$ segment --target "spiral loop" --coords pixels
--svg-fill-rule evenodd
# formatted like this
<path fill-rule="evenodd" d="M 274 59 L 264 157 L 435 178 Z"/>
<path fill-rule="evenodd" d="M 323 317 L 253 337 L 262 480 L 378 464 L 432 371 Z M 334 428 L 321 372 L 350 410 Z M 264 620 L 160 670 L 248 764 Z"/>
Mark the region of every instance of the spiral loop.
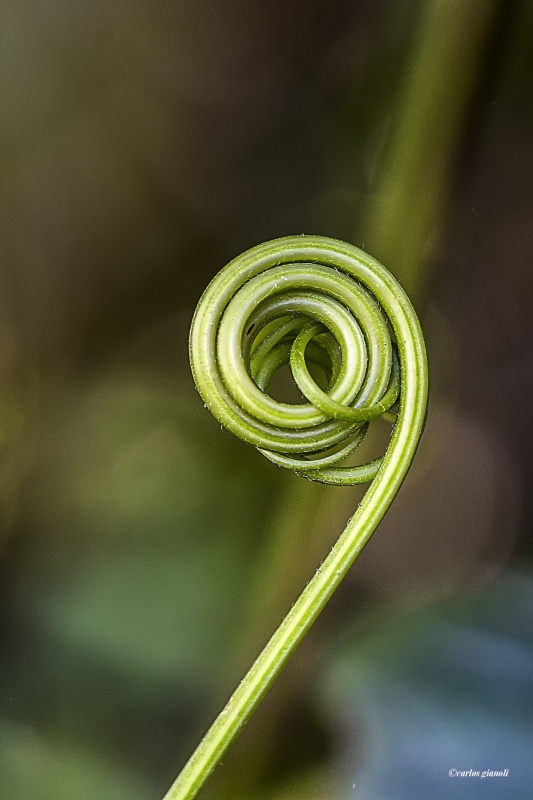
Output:
<path fill-rule="evenodd" d="M 364 440 L 369 422 L 387 413 L 400 397 L 400 410 L 403 403 L 402 378 L 410 360 L 406 348 L 405 319 L 415 315 L 401 286 L 378 262 L 351 245 L 321 236 L 285 237 L 257 246 L 232 261 L 211 282 L 198 304 L 191 327 L 190 349 L 191 365 L 197 388 L 215 417 L 228 429 L 257 448 L 274 463 L 321 482 L 343 484 L 368 482 L 376 477 L 382 458 L 358 467 L 337 466 Z M 279 402 L 268 395 L 268 388 L 275 371 L 289 363 L 294 380 L 307 402 L 295 405 Z M 316 364 L 326 375 L 327 386 L 322 390 L 309 371 L 309 364 Z"/>
<path fill-rule="evenodd" d="M 328 601 L 376 529 L 404 480 L 416 451 L 425 421 L 428 387 L 427 364 L 423 335 L 412 305 L 398 282 L 374 259 L 351 245 L 322 237 L 287 237 L 260 245 L 235 259 L 216 276 L 200 300 L 191 326 L 190 361 L 198 391 L 217 419 L 231 431 L 260 449 L 270 459 L 301 474 L 328 483 L 372 482 L 362 501 L 328 554 L 212 725 L 166 795 L 164 800 L 192 800 Z M 369 422 L 387 411 L 399 397 L 398 415 L 383 459 L 355 468 L 336 465 L 362 441 Z M 271 376 L 288 362 L 296 382 L 308 402 L 292 406 L 273 400 L 267 393 Z M 307 366 L 310 362 L 322 367 L 327 377 L 326 391 L 316 384 Z"/>

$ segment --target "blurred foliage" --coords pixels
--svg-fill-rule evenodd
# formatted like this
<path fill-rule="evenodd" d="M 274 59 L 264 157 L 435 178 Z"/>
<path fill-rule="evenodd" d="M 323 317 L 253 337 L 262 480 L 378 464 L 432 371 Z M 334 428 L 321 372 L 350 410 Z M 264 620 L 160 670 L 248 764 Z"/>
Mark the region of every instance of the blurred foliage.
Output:
<path fill-rule="evenodd" d="M 414 799 L 418 787 L 438 798 L 435 771 L 446 773 L 461 741 L 472 758 L 492 757 L 482 727 L 521 746 L 529 744 L 532 694 L 527 662 L 529 578 L 510 579 L 483 593 L 509 559 L 528 568 L 533 499 L 521 489 L 533 479 L 531 268 L 533 13 L 527 0 L 479 3 L 463 0 L 293 2 L 94 0 L 83 4 L 44 0 L 0 5 L 1 236 L 0 410 L 1 600 L 0 785 L 8 800 L 161 797 L 197 740 L 309 576 L 359 500 L 358 492 L 325 489 L 288 477 L 219 428 L 194 394 L 187 364 L 187 327 L 197 298 L 212 275 L 235 254 L 267 238 L 302 232 L 339 236 L 371 250 L 414 292 L 428 338 L 434 392 L 426 440 L 414 473 L 356 569 L 201 796 L 232 800 Z M 524 787 L 516 783 L 482 785 L 488 796 L 512 798 Z M 417 782 L 431 729 L 435 737 L 423 784 Z M 425 611 L 452 594 L 458 613 Z M 397 752 L 404 779 L 393 794 L 391 771 Z M 352 619 L 375 632 L 370 643 L 353 630 Z M 521 674 L 515 696 L 509 688 L 513 669 Z M 475 613 L 463 596 L 480 591 Z M 399 612 L 414 607 L 412 624 Z M 471 783 L 453 791 L 481 791 Z M 389 763 L 381 778 L 372 769 Z"/>
<path fill-rule="evenodd" d="M 145 373 L 142 385 L 134 378 L 112 381 L 61 404 L 61 419 L 53 419 L 53 453 L 45 447 L 34 479 L 30 518 L 26 521 L 35 533 L 32 550 L 25 554 L 32 586 L 38 591 L 38 599 L 28 591 L 25 604 L 31 614 L 69 649 L 79 650 L 127 674 L 132 673 L 173 695 L 177 681 L 208 686 L 222 666 L 221 651 L 242 600 L 235 588 L 247 589 L 242 564 L 252 558 L 262 535 L 259 520 L 267 514 L 277 476 L 259 468 L 249 470 L 255 455 L 241 454 L 232 440 L 219 448 L 219 426 L 203 425 L 203 410 L 192 404 L 178 386 L 151 385 Z M 63 558 L 71 559 L 73 568 L 65 575 Z M 58 426 L 63 449 L 57 451 Z M 54 487 L 62 486 L 62 494 L 54 497 Z M 51 533 L 57 553 L 50 553 Z M 247 532 L 257 529 L 255 541 Z M 177 632 L 182 646 L 174 645 Z M 206 637 L 194 635 L 200 628 Z"/>
<path fill-rule="evenodd" d="M 446 202 L 453 165 L 473 92 L 478 84 L 486 50 L 497 18 L 499 2 L 490 0 L 481 5 L 475 0 L 433 0 L 422 8 L 410 59 L 397 104 L 379 186 L 369 210 L 366 226 L 369 251 L 392 268 L 402 278 L 412 300 L 416 302 L 423 298 L 429 257 L 439 234 L 439 224 Z"/>
<path fill-rule="evenodd" d="M 362 796 L 370 800 L 386 798 L 450 798 L 521 798 L 527 795 L 533 776 L 530 754 L 533 743 L 533 689 L 531 679 L 533 664 L 531 616 L 532 585 L 530 576 L 510 573 L 485 591 L 460 600 L 409 613 L 390 612 L 387 620 L 376 615 L 365 623 L 363 630 L 345 631 L 334 649 L 326 693 L 342 724 L 344 739 L 339 741 L 348 780 L 354 782 Z M 507 778 L 468 779 L 450 778 L 448 770 L 510 770 Z M 339 797 L 355 796 L 347 790 Z M 357 747 L 363 735 L 364 747 Z"/>
<path fill-rule="evenodd" d="M 74 795 L 82 800 L 97 797 L 103 800 L 114 800 L 118 797 L 127 797 L 133 800 L 141 800 L 149 794 L 150 786 L 130 770 L 122 770 L 112 763 L 106 762 L 100 753 L 91 753 L 86 747 L 78 748 L 69 743 L 48 740 L 36 733 L 34 729 L 18 724 L 3 722 L 0 728 L 0 762 L 3 790 L 10 800 L 26 800 L 31 797 L 38 797 L 42 800 L 66 800 Z"/>

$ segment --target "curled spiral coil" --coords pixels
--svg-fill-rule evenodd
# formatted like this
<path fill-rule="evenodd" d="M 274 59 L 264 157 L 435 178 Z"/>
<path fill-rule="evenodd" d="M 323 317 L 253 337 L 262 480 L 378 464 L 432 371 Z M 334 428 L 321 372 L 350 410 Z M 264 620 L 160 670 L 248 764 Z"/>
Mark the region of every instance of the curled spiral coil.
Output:
<path fill-rule="evenodd" d="M 372 482 L 353 517 L 183 768 L 163 800 L 192 800 L 335 591 L 387 511 L 412 462 L 425 422 L 428 385 L 425 345 L 416 314 L 403 289 L 384 267 L 356 247 L 326 237 L 288 237 L 263 244 L 236 258 L 215 277 L 200 300 L 192 323 L 190 343 L 191 365 L 198 390 L 215 417 L 231 431 L 257 447 L 273 461 L 306 476 L 329 483 Z M 398 400 L 398 415 L 384 457 L 359 468 L 337 466 L 362 440 L 369 422 L 386 412 Z M 296 382 L 308 403 L 289 405 L 275 401 L 266 393 L 274 372 L 288 362 Z M 325 391 L 313 380 L 307 364 L 316 363 L 328 377 Z"/>
<path fill-rule="evenodd" d="M 255 247 L 235 259 L 215 277 L 200 300 L 192 323 L 190 343 L 191 366 L 198 390 L 215 417 L 234 434 L 257 447 L 269 460 L 316 481 L 337 484 L 351 484 L 372 481 L 381 466 L 382 458 L 360 466 L 338 466 L 364 440 L 369 422 L 384 415 L 399 400 L 402 407 L 401 374 L 410 368 L 404 328 L 405 318 L 414 315 L 407 297 L 395 279 L 375 260 L 351 245 L 324 237 L 302 236 L 275 240 Z M 289 363 L 294 380 L 307 402 L 295 406 L 275 400 L 266 393 L 274 373 Z M 324 372 L 327 382 L 325 390 L 318 385 L 308 367 L 313 363 Z"/>

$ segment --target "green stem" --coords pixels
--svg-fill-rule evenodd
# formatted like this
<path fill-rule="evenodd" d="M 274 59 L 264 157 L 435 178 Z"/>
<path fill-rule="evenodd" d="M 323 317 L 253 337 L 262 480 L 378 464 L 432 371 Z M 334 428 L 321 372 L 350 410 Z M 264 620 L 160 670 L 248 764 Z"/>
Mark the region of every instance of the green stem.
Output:
<path fill-rule="evenodd" d="M 393 118 L 380 181 L 364 227 L 363 239 L 367 247 L 393 269 L 416 303 L 423 294 L 427 278 L 425 266 L 429 252 L 434 243 L 451 181 L 451 169 L 463 134 L 470 101 L 484 63 L 484 56 L 500 6 L 500 0 L 428 0 L 423 6 L 412 54 L 397 104 L 397 111 Z"/>
<path fill-rule="evenodd" d="M 198 390 L 215 416 L 235 434 L 259 447 L 267 455 L 293 459 L 295 471 L 325 483 L 355 483 L 374 479 L 358 509 L 328 555 L 198 746 L 164 800 L 193 800 L 224 753 L 286 663 L 356 559 L 391 504 L 412 462 L 424 424 L 427 400 L 427 366 L 424 341 L 415 312 L 404 291 L 384 267 L 362 251 L 347 244 L 322 237 L 289 237 L 260 245 L 231 262 L 210 284 L 199 304 L 191 330 L 191 363 Z M 270 400 L 251 379 L 245 360 L 260 351 L 273 372 L 289 359 L 298 384 L 309 378 L 306 371 L 298 373 L 302 343 L 301 331 L 308 331 L 308 322 L 317 322 L 314 339 L 328 354 L 331 365 L 330 383 L 318 409 L 312 405 L 290 406 Z M 362 411 L 374 419 L 377 405 L 384 413 L 395 401 L 394 347 L 398 350 L 401 385 L 398 418 L 383 460 L 358 468 L 337 466 L 338 455 L 324 455 L 332 445 L 338 445 L 346 436 L 361 439 Z M 325 327 L 334 332 L 337 345 L 333 347 Z M 318 453 L 320 466 L 312 470 L 312 456 Z M 392 345 L 389 323 L 396 343 Z"/>
<path fill-rule="evenodd" d="M 243 611 L 243 622 L 232 639 L 232 672 L 235 677 L 243 675 L 287 610 L 301 591 L 316 567 L 322 560 L 341 529 L 339 520 L 348 518 L 355 505 L 350 487 L 341 492 L 335 487 L 322 485 L 290 475 L 283 475 L 284 480 L 277 492 L 273 512 L 262 534 L 263 546 L 247 577 L 249 599 Z M 246 736 L 240 737 L 229 757 L 224 757 L 224 769 L 215 771 L 209 782 L 209 795 L 220 800 L 232 800 L 236 797 L 252 797 L 275 756 L 277 742 L 285 721 L 287 710 L 301 692 L 301 669 L 286 669 L 282 681 L 277 683 L 275 695 L 270 695 L 267 712 L 256 716 L 246 728 Z M 227 688 L 227 674 L 222 677 Z M 300 649 L 300 660 L 306 656 Z M 220 684 L 216 690 L 220 698 Z"/>

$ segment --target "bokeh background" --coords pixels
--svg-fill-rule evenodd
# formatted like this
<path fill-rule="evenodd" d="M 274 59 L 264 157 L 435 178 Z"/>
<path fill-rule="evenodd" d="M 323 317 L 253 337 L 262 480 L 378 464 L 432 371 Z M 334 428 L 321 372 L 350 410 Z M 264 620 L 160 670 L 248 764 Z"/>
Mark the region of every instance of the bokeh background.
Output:
<path fill-rule="evenodd" d="M 358 501 L 361 491 L 317 486 L 276 469 L 213 422 L 194 391 L 187 361 L 188 326 L 196 302 L 209 279 L 232 257 L 263 240 L 293 233 L 317 233 L 350 240 L 384 262 L 413 296 L 427 337 L 431 368 L 430 410 L 424 440 L 411 474 L 390 512 L 347 580 L 204 791 L 204 800 L 449 800 L 453 798 L 523 800 L 533 789 L 533 686 L 532 554 L 533 392 L 533 4 L 524 0 L 5 0 L 0 5 L 0 499 L 0 782 L 5 800 L 147 800 L 161 797 L 199 738 L 328 549 Z M 510 770 L 506 778 L 449 778 L 448 770 Z"/>

